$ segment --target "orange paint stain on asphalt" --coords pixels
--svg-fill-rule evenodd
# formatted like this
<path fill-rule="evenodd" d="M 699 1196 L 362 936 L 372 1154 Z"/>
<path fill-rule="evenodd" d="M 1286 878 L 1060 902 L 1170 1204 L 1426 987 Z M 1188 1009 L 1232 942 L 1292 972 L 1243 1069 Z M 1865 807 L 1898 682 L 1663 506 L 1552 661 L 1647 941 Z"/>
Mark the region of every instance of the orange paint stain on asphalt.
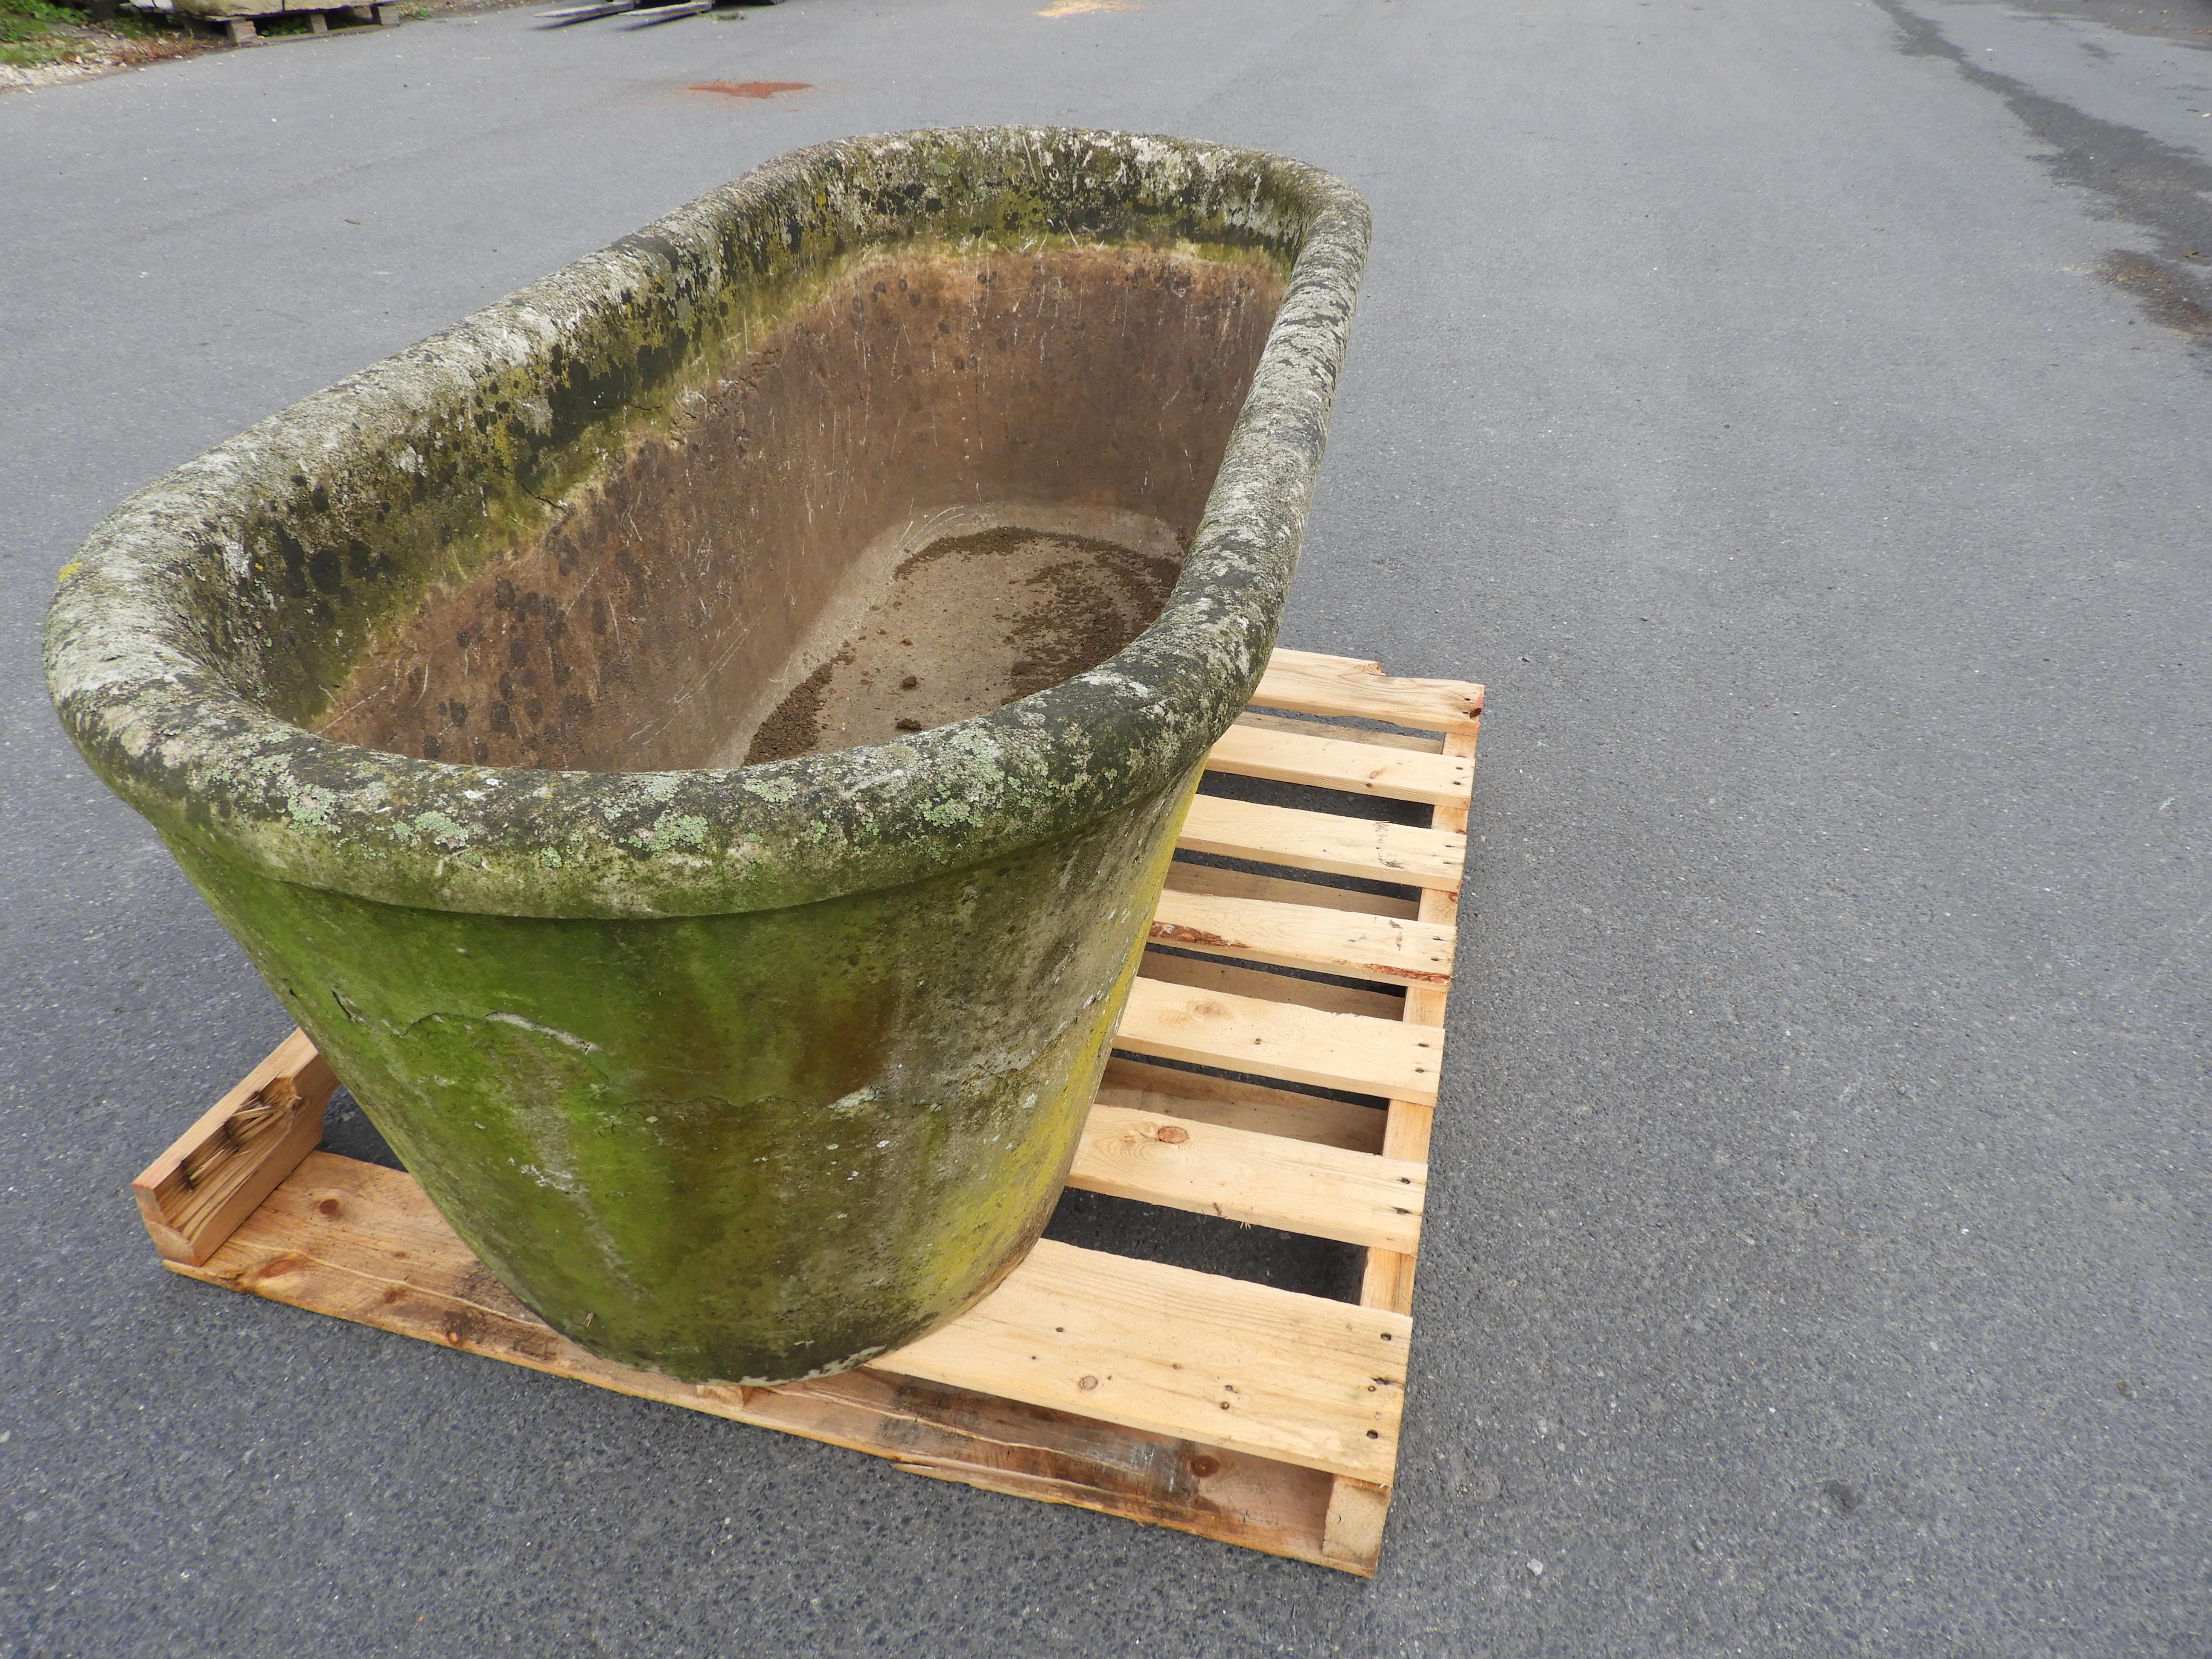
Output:
<path fill-rule="evenodd" d="M 811 83 L 784 82 L 749 82 L 708 81 L 689 84 L 682 89 L 687 92 L 715 95 L 734 99 L 768 99 L 779 94 L 814 89 Z"/>

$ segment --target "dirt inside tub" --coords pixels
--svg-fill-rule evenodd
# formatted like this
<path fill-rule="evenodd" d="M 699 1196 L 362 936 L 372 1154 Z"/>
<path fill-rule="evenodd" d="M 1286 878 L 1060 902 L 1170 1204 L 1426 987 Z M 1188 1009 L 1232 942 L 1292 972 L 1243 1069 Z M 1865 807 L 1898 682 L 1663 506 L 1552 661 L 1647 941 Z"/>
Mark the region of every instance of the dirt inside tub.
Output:
<path fill-rule="evenodd" d="M 571 769 L 657 769 L 750 763 L 888 740 L 986 712 L 1071 678 L 1119 652 L 1158 615 L 1176 579 L 1282 293 L 1267 265 L 1152 248 L 1089 247 L 969 257 L 906 255 L 864 264 L 746 354 L 673 428 L 559 504 L 551 527 L 379 629 L 317 729 L 379 749 L 477 764 Z"/>

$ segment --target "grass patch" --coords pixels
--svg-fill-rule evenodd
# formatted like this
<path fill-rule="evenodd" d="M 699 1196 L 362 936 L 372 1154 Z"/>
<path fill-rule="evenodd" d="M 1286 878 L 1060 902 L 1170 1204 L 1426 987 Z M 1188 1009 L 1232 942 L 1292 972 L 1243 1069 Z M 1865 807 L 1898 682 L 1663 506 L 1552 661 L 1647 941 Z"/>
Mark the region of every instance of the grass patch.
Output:
<path fill-rule="evenodd" d="M 175 21 L 120 9 L 112 18 L 95 21 L 88 10 L 48 0 L 0 0 L 0 67 L 29 70 L 91 60 L 94 65 L 143 62 L 194 50 L 199 44 Z"/>
<path fill-rule="evenodd" d="M 0 0 L 0 63 L 23 69 L 74 59 L 91 49 L 74 31 L 56 31 L 53 24 L 76 25 L 82 15 L 47 0 Z"/>

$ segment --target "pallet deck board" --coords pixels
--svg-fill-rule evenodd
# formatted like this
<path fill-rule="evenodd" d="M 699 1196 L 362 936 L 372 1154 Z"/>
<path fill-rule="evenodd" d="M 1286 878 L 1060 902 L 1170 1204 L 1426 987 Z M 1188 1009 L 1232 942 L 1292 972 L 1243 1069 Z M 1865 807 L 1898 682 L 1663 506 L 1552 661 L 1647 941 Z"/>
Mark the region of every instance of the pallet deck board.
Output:
<path fill-rule="evenodd" d="M 1224 769 L 1431 805 L 1430 829 L 1199 795 L 1177 848 L 1262 865 L 1278 874 L 1176 862 L 1076 1159 L 1071 1187 L 1364 1247 L 1367 1265 L 1358 1302 L 1340 1302 L 1046 1240 L 961 1319 L 857 1370 L 798 1384 L 696 1386 L 597 1358 L 538 1321 L 483 1267 L 408 1175 L 313 1149 L 334 1079 L 307 1038 L 295 1032 L 147 1170 L 132 1190 L 166 1267 L 205 1282 L 561 1376 L 885 1457 L 903 1470 L 994 1492 L 1083 1507 L 1368 1576 L 1378 1560 L 1396 1457 L 1416 1261 L 1465 843 L 1466 799 L 1482 689 L 1451 682 L 1389 679 L 1372 663 L 1278 651 L 1254 702 L 1304 717 L 1254 716 L 1231 731 Z M 1357 891 L 1327 884 L 1333 875 L 1389 884 L 1397 892 Z M 1430 738 L 1317 722 L 1376 720 Z"/>
<path fill-rule="evenodd" d="M 1381 1107 L 1279 1089 L 1243 1079 L 1172 1069 L 1118 1054 L 1108 1062 L 1097 1095 L 1097 1103 L 1158 1114 L 1183 1120 L 1254 1130 L 1276 1138 L 1310 1142 L 1363 1152 L 1381 1152 L 1386 1113 Z"/>
<path fill-rule="evenodd" d="M 1139 965 L 1139 976 L 1153 984 L 1181 987 L 1195 991 L 1217 991 L 1268 1001 L 1291 1004 L 1324 1012 L 1359 1014 L 1395 1023 L 1402 1018 L 1403 993 L 1370 984 L 1347 984 L 1328 980 L 1279 975 L 1228 957 L 1176 954 L 1157 948 L 1146 948 Z"/>
<path fill-rule="evenodd" d="M 1277 649 L 1251 701 L 1254 707 L 1286 709 L 1310 714 L 1363 717 L 1444 733 L 1474 731 L 1480 716 L 1482 688 L 1453 681 L 1394 678 L 1382 675 L 1376 665 L 1356 660 Z"/>
<path fill-rule="evenodd" d="M 1472 764 L 1455 756 L 1403 750 L 1336 735 L 1314 735 L 1233 724 L 1209 752 L 1209 770 L 1439 806 L 1462 805 L 1472 789 Z"/>
<path fill-rule="evenodd" d="M 1115 1042 L 1121 1048 L 1189 1063 L 1259 1073 L 1293 1082 L 1398 1098 L 1435 1101 L 1443 1038 L 1441 1030 L 1363 1014 L 1334 1012 L 1221 991 L 1195 989 L 1140 977 L 1133 983 Z"/>
<path fill-rule="evenodd" d="M 1200 793 L 1193 799 L 1179 844 L 1187 850 L 1407 886 L 1457 890 L 1466 854 L 1465 836 L 1293 808 L 1244 802 Z"/>
<path fill-rule="evenodd" d="M 1150 930 L 1152 941 L 1224 956 L 1395 984 L 1449 984 L 1456 945 L 1455 926 L 1383 918 L 1315 906 L 1297 908 L 1233 896 L 1201 895 L 1170 889 L 1163 893 Z"/>
<path fill-rule="evenodd" d="M 1102 1103 L 1093 1107 L 1068 1180 L 1070 1187 L 1401 1254 L 1416 1250 L 1425 1191 L 1426 1165 L 1321 1144 L 1285 1145 L 1281 1135 Z"/>
<path fill-rule="evenodd" d="M 872 1367 L 1270 1457 L 1333 1474 L 1387 1479 L 1395 1454 L 1411 1325 L 1408 1316 L 1042 1239 L 990 1297 L 956 1322 L 872 1363 Z"/>

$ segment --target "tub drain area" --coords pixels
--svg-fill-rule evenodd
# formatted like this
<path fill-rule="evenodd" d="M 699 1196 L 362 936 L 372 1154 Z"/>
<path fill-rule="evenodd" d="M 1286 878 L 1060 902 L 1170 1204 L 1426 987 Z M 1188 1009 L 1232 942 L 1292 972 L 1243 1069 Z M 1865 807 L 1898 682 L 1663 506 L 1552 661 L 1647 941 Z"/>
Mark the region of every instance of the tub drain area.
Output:
<path fill-rule="evenodd" d="M 599 770 L 733 766 L 890 740 L 988 711 L 1069 678 L 1118 653 L 1159 613 L 1178 575 L 1282 295 L 1281 276 L 1264 260 L 1147 246 L 1080 246 L 980 254 L 899 252 L 851 267 L 799 312 L 751 336 L 622 458 L 564 495 L 534 539 L 481 556 L 406 613 L 380 617 L 313 726 L 325 736 L 427 758 L 492 766 Z"/>
<path fill-rule="evenodd" d="M 896 540 L 883 580 L 862 587 L 829 615 L 778 680 L 795 682 L 757 726 L 716 758 L 720 764 L 751 763 L 886 741 L 973 716 L 1066 680 L 1119 652 L 1159 612 L 1180 572 L 1181 550 L 1170 527 L 1128 514 L 964 511 L 937 515 Z M 947 528 L 993 520 L 983 528 Z"/>

